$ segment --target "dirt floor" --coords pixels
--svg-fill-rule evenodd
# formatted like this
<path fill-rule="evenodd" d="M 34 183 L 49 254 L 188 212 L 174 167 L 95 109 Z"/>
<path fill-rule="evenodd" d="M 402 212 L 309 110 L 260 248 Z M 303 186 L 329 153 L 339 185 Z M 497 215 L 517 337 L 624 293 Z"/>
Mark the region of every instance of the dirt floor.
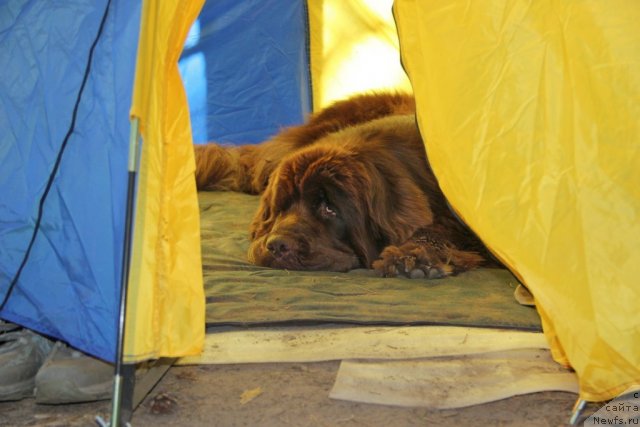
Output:
<path fill-rule="evenodd" d="M 296 426 L 341 426 L 385 427 L 422 426 L 567 426 L 576 394 L 553 392 L 536 393 L 463 409 L 437 411 L 420 408 L 406 408 L 355 403 L 330 399 L 328 395 L 340 364 L 336 362 L 227 365 L 173 366 L 134 412 L 131 424 L 135 426 Z M 110 412 L 110 402 L 52 406 L 36 405 L 33 399 L 26 399 L 19 402 L 0 403 L 0 426 L 96 426 L 96 414 L 108 419 Z M 598 408 L 587 406 L 585 416 L 593 412 Z"/>

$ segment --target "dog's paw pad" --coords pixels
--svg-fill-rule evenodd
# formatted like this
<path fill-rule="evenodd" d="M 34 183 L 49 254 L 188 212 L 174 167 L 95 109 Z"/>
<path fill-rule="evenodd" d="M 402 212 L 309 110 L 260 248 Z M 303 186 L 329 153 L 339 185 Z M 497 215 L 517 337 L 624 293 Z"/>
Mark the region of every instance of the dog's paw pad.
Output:
<path fill-rule="evenodd" d="M 410 279 L 439 279 L 444 278 L 452 274 L 451 267 L 444 265 L 439 268 L 438 267 L 422 266 L 419 268 L 415 268 L 408 272 L 407 275 Z"/>
<path fill-rule="evenodd" d="M 411 270 L 409 273 L 409 278 L 412 279 L 423 279 L 426 277 L 427 277 L 425 273 L 422 269 L 416 269 L 418 268 Z"/>
<path fill-rule="evenodd" d="M 444 278 L 451 275 L 453 272 L 453 270 L 450 265 L 442 265 L 438 267 L 432 267 L 428 268 L 428 272 L 427 277 L 429 279 L 439 279 Z"/>
<path fill-rule="evenodd" d="M 431 253 L 425 248 L 415 243 L 411 242 L 399 247 L 395 246 L 389 246 L 381 253 L 380 258 L 374 262 L 372 266 L 381 277 L 395 277 L 399 275 L 405 276 L 411 279 L 440 279 L 454 274 L 454 270 L 453 266 L 446 262 L 440 254 Z"/>

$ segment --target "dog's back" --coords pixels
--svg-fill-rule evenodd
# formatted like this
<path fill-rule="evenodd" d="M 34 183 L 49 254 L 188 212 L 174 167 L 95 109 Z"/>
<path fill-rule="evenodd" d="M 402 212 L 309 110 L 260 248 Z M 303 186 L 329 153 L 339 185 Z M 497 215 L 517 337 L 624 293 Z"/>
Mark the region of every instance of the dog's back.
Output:
<path fill-rule="evenodd" d="M 227 190 L 258 194 L 264 191 L 271 173 L 283 157 L 330 134 L 352 126 L 390 115 L 410 114 L 415 112 L 415 102 L 411 95 L 395 93 L 373 93 L 360 95 L 335 103 L 324 109 L 311 115 L 308 121 L 302 125 L 286 128 L 269 140 L 256 145 L 224 146 L 213 143 L 195 146 L 196 164 L 196 182 L 198 190 Z"/>

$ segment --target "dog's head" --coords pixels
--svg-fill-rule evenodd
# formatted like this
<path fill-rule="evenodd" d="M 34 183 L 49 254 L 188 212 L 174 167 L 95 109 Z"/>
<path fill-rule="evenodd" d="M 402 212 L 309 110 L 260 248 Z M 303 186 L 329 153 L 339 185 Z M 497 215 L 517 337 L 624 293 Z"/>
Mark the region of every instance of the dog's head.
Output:
<path fill-rule="evenodd" d="M 251 244 L 248 257 L 254 264 L 283 269 L 345 271 L 360 267 L 369 267 L 386 245 L 406 242 L 416 229 L 431 222 L 432 216 L 425 194 L 418 186 L 399 156 L 389 150 L 389 136 L 369 131 L 362 134 L 352 132 L 346 136 L 352 140 L 336 144 L 330 137 L 284 158 L 272 174 L 251 227 Z"/>

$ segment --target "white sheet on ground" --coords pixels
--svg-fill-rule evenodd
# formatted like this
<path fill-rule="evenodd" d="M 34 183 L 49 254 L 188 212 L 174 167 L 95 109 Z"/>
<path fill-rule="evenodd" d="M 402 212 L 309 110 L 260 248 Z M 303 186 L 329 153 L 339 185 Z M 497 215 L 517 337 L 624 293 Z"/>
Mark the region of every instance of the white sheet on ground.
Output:
<path fill-rule="evenodd" d="M 550 390 L 578 392 L 576 375 L 559 365 L 551 359 L 546 341 L 542 333 L 497 329 L 437 326 L 361 326 L 324 325 L 308 327 L 264 327 L 258 328 L 220 327 L 209 329 L 205 342 L 205 351 L 199 356 L 181 358 L 177 365 L 294 362 L 313 362 L 333 360 L 342 360 L 330 398 L 399 406 L 418 406 L 442 409 L 468 406 L 497 400 L 517 395 Z"/>
<path fill-rule="evenodd" d="M 342 362 L 333 388 L 330 394 L 331 398 L 361 402 L 401 406 L 413 406 L 446 409 L 463 407 L 485 403 L 518 395 L 551 390 L 578 393 L 577 375 L 553 361 L 548 349 L 524 349 L 460 356 L 394 361 L 348 360 Z"/>

